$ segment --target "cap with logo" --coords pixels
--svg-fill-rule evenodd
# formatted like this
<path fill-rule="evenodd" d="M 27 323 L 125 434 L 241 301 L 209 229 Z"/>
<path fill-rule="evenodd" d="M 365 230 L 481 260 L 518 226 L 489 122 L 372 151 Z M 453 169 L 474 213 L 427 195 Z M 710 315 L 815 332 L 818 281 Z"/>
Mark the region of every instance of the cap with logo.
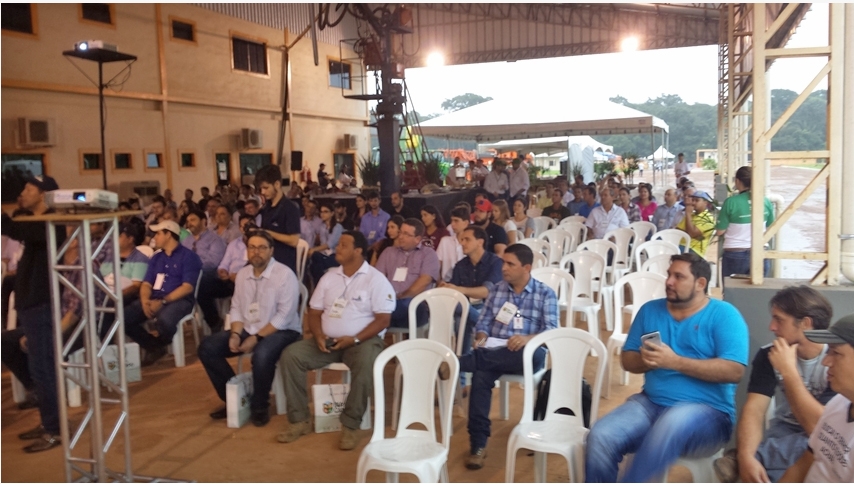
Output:
<path fill-rule="evenodd" d="M 180 236 L 181 230 L 180 226 L 175 222 L 170 220 L 166 220 L 158 224 L 152 225 L 151 224 L 150 229 L 154 232 L 158 232 L 163 230 L 167 230 L 175 234 Z"/>
<path fill-rule="evenodd" d="M 805 336 L 811 341 L 824 344 L 849 344 L 854 346 L 854 314 L 843 317 L 840 319 L 828 329 L 824 330 L 810 330 L 804 331 Z"/>
<path fill-rule="evenodd" d="M 492 207 L 492 203 L 488 200 L 484 199 L 480 199 L 476 204 L 476 209 L 487 213 L 491 211 Z"/>

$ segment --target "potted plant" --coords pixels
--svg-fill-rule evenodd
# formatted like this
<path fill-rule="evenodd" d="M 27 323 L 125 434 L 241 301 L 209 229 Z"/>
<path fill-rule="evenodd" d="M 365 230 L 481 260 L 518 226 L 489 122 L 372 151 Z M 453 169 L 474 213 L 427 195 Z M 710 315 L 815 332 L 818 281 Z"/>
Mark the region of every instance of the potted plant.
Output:
<path fill-rule="evenodd" d="M 358 165 L 359 172 L 362 179 L 363 188 L 369 187 L 368 188 L 374 189 L 379 186 L 380 172 L 379 162 L 366 159 L 364 156 L 360 155 L 360 161 Z"/>

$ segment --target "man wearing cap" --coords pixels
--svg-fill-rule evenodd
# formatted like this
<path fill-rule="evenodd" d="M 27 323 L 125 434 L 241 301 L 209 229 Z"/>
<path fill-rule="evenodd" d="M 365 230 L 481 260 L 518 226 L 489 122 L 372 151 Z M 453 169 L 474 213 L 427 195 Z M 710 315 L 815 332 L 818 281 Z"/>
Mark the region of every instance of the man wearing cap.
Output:
<path fill-rule="evenodd" d="M 155 247 L 162 250 L 152 256 L 140 289 L 140 298 L 125 309 L 125 333 L 147 351 L 142 366 L 149 366 L 166 354 L 166 347 L 170 344 L 175 333 L 180 319 L 191 312 L 195 304 L 194 291 L 203 263 L 197 254 L 179 243 L 180 227 L 173 221 L 166 221 L 151 227 L 154 232 Z M 143 325 L 149 319 L 155 319 L 156 336 L 148 332 Z M 220 238 L 213 236 L 220 242 Z"/>
<path fill-rule="evenodd" d="M 712 200 L 711 196 L 705 191 L 695 191 L 693 195 L 685 199 L 686 215 L 677 225 L 676 228 L 685 232 L 691 237 L 690 250 L 701 257 L 705 257 L 706 251 L 714 231 L 714 220 L 708 208 Z"/>
<path fill-rule="evenodd" d="M 508 238 L 504 228 L 491 222 L 492 204 L 489 200 L 482 198 L 476 202 L 474 214 L 474 224 L 480 227 L 487 233 L 488 239 L 485 248 L 487 251 L 492 252 L 500 257 L 503 253 L 508 243 Z"/>
<path fill-rule="evenodd" d="M 849 483 L 854 482 L 854 466 L 852 462 L 854 443 L 854 376 L 854 315 L 848 315 L 841 319 L 827 330 L 817 330 L 805 331 L 806 338 L 812 342 L 829 345 L 828 350 L 821 363 L 827 367 L 827 379 L 832 389 L 838 393 L 827 404 L 810 437 L 807 449 L 796 463 L 786 471 L 780 482 L 830 482 Z"/>
<path fill-rule="evenodd" d="M 499 198 L 505 198 L 509 189 L 509 180 L 505 168 L 506 166 L 503 160 L 496 158 L 493 162 L 492 171 L 484 178 L 484 188 L 491 196 L 493 200 Z"/>
<path fill-rule="evenodd" d="M 825 405 L 835 394 L 828 385 L 826 370 L 820 363 L 827 352 L 827 345 L 815 343 L 806 339 L 805 332 L 815 329 L 826 329 L 830 324 L 833 310 L 830 302 L 820 293 L 808 285 L 787 287 L 777 292 L 769 303 L 771 318 L 769 328 L 776 338 L 772 343 L 762 347 L 753 359 L 746 400 L 737 423 L 737 449 L 732 449 L 714 463 L 714 469 L 721 482 L 734 482 L 740 477 L 743 482 L 776 482 L 807 448 L 807 441 L 822 413 Z M 766 416 L 773 397 L 775 400 L 774 417 L 766 427 Z"/>
<path fill-rule="evenodd" d="M 61 445 L 60 434 L 54 340 L 49 284 L 47 234 L 43 222 L 23 222 L 13 221 L 3 212 L 2 217 L 2 234 L 24 243 L 24 250 L 18 263 L 15 285 L 15 307 L 19 324 L 23 328 L 27 343 L 29 371 L 35 386 L 41 420 L 41 425 L 29 431 L 19 435 L 19 439 L 35 441 L 23 449 L 29 453 L 43 451 Z M 45 192 L 59 189 L 56 181 L 48 176 L 28 178 L 18 199 L 19 207 L 37 216 L 54 212 L 45 204 Z M 57 226 L 55 231 L 58 246 L 62 245 L 67 237 L 64 226 Z"/>

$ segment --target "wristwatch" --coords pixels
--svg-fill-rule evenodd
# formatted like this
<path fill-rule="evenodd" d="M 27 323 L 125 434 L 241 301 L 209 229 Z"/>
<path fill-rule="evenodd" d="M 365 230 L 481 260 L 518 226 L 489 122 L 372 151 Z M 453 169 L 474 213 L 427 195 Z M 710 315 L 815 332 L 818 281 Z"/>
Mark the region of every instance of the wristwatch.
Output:
<path fill-rule="evenodd" d="M 168 304 L 168 301 L 164 298 L 162 299 L 161 300 L 162 305 L 164 305 L 164 306 Z"/>
<path fill-rule="evenodd" d="M 354 345 L 359 345 L 361 343 L 360 339 L 356 336 L 354 336 Z"/>

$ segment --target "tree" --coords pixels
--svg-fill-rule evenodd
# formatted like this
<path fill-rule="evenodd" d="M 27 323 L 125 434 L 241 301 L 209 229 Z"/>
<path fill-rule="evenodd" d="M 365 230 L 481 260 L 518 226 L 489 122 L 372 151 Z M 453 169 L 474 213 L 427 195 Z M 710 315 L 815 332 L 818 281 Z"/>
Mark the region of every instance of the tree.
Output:
<path fill-rule="evenodd" d="M 484 102 L 491 101 L 493 97 L 483 97 L 479 95 L 471 93 L 468 93 L 456 96 L 445 100 L 441 105 L 442 109 L 448 112 L 452 112 L 467 108 Z"/>

